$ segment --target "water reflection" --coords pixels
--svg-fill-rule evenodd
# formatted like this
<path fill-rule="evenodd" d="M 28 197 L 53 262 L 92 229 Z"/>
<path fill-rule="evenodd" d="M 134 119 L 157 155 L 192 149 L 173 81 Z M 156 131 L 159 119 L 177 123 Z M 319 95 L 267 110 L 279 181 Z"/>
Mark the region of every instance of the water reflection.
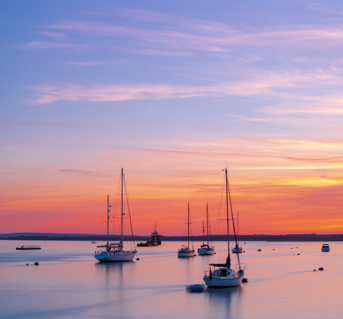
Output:
<path fill-rule="evenodd" d="M 242 298 L 244 289 L 241 285 L 236 287 L 220 288 L 207 288 L 204 293 L 206 298 L 204 299 L 208 302 L 208 306 L 210 311 L 224 313 L 227 315 L 227 318 L 239 316 L 242 305 Z"/>

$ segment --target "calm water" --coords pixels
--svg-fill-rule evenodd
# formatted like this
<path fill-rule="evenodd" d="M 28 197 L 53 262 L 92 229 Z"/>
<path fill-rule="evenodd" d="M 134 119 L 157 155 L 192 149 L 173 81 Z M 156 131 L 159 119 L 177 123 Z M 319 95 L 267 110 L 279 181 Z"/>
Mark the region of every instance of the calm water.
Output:
<path fill-rule="evenodd" d="M 0 318 L 7 318 L 155 318 L 322 318 L 343 318 L 343 243 L 339 242 L 330 243 L 331 253 L 321 253 L 321 243 L 288 243 L 247 242 L 243 247 L 246 251 L 240 256 L 246 264 L 246 277 L 250 281 L 237 288 L 208 289 L 203 293 L 190 293 L 185 290 L 185 285 L 201 283 L 204 271 L 208 269 L 208 262 L 223 262 L 225 258 L 225 243 L 214 243 L 218 251 L 215 256 L 200 256 L 190 259 L 178 259 L 176 253 L 181 244 L 177 242 L 164 242 L 158 247 L 139 248 L 139 262 L 101 264 L 96 262 L 93 256 L 95 245 L 88 242 L 48 242 L 0 241 Z M 42 247 L 42 251 L 16 251 L 15 248 L 24 244 L 37 244 Z M 312 271 L 324 266 L 324 271 Z M 40 262 L 39 266 L 32 265 L 36 261 Z M 196 249 L 201 243 L 194 243 Z"/>

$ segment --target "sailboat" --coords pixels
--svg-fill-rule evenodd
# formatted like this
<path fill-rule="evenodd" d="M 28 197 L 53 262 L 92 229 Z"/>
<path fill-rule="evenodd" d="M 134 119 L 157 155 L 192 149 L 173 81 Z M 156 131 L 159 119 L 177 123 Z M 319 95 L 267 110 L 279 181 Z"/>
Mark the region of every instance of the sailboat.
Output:
<path fill-rule="evenodd" d="M 181 258 L 187 257 L 192 257 L 196 256 L 194 250 L 195 249 L 190 249 L 189 244 L 189 240 L 190 222 L 190 207 L 188 202 L 188 245 L 186 246 L 182 246 L 181 248 L 178 252 L 178 257 Z"/>
<path fill-rule="evenodd" d="M 116 243 L 109 243 L 109 216 L 110 208 L 109 199 L 109 195 L 107 195 L 107 243 L 104 245 L 96 246 L 103 249 L 95 251 L 94 257 L 99 261 L 102 262 L 113 262 L 132 261 L 135 256 L 137 252 L 136 250 L 130 251 L 124 250 L 123 243 L 123 223 L 124 209 L 123 205 L 124 197 L 123 187 L 124 183 L 124 173 L 122 167 L 121 172 L 121 237 L 120 242 Z"/>
<path fill-rule="evenodd" d="M 206 204 L 206 209 L 207 227 L 206 225 L 207 231 L 207 244 L 204 243 L 204 239 L 203 241 L 203 245 L 200 246 L 202 247 L 198 249 L 198 254 L 201 255 L 213 255 L 214 253 L 214 246 L 210 247 L 209 242 L 209 230 L 208 213 L 208 204 Z M 204 221 L 203 223 L 203 239 L 204 237 L 205 228 L 204 225 Z"/>
<path fill-rule="evenodd" d="M 242 253 L 243 251 L 242 247 L 239 247 L 238 242 L 236 242 L 236 246 L 233 248 L 232 249 L 232 253 Z M 237 210 L 237 234 L 239 234 L 239 213 Z"/>
<path fill-rule="evenodd" d="M 209 264 L 214 267 L 213 273 L 211 267 L 208 273 L 207 270 L 203 279 L 205 283 L 208 287 L 229 287 L 236 286 L 240 285 L 243 279 L 245 267 L 245 264 L 241 263 L 239 258 L 239 254 L 237 252 L 238 266 L 238 270 L 232 269 L 231 268 L 230 246 L 229 241 L 229 201 L 230 203 L 231 219 L 232 221 L 235 238 L 236 245 L 238 245 L 237 242 L 235 227 L 233 216 L 232 208 L 231 199 L 228 180 L 227 173 L 227 168 L 225 168 L 226 192 L 226 209 L 227 233 L 228 251 L 228 255 L 225 263 L 221 264 Z"/>

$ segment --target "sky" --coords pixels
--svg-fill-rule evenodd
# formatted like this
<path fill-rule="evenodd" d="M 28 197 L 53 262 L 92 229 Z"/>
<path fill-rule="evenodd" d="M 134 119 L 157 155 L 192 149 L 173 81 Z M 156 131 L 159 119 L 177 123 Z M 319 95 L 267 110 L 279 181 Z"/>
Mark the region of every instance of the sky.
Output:
<path fill-rule="evenodd" d="M 161 0 L 129 1 L 91 0 L 29 1 L 5 0 L 0 3 L 0 233 L 26 232 L 101 233 L 105 232 L 106 196 L 110 195 L 112 228 L 118 227 L 118 203 L 120 168 L 124 169 L 134 234 L 149 235 L 156 221 L 158 231 L 164 235 L 186 235 L 187 205 L 189 201 L 193 235 L 200 235 L 208 202 L 213 234 L 225 232 L 222 220 L 226 209 L 223 198 L 224 167 L 228 170 L 234 212 L 239 211 L 239 231 L 243 234 L 343 233 L 343 56 L 343 2 L 331 0 L 247 0 L 241 1 Z"/>

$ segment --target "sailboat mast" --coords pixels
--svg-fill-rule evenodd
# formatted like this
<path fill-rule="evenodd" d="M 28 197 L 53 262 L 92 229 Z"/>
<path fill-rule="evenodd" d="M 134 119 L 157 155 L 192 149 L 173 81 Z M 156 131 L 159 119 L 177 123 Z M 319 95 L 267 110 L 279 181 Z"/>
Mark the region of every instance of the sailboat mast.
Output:
<path fill-rule="evenodd" d="M 110 217 L 109 214 L 110 210 L 109 199 L 109 195 L 107 195 L 107 246 L 109 246 L 109 221 Z"/>
<path fill-rule="evenodd" d="M 226 203 L 227 221 L 227 232 L 228 250 L 228 256 L 230 253 L 229 234 L 229 203 L 228 188 L 229 190 L 227 172 L 227 168 L 225 168 L 225 172 L 226 186 Z M 231 204 L 231 200 L 230 198 L 230 202 Z"/>
<path fill-rule="evenodd" d="M 122 252 L 123 246 L 123 214 L 124 216 L 123 207 L 123 182 L 124 178 L 123 177 L 124 173 L 123 172 L 123 168 L 121 168 L 121 243 L 120 241 L 121 245 L 121 248 L 120 248 Z"/>
<path fill-rule="evenodd" d="M 205 233 L 204 220 L 203 222 L 203 246 L 204 244 L 204 237 L 205 239 L 204 233 Z"/>
<path fill-rule="evenodd" d="M 189 201 L 188 204 L 188 251 L 189 249 L 189 235 L 190 221 L 190 212 Z"/>
<path fill-rule="evenodd" d="M 209 235 L 208 228 L 209 230 L 208 219 L 208 203 L 206 203 L 206 209 L 207 223 L 207 245 L 209 245 Z"/>

